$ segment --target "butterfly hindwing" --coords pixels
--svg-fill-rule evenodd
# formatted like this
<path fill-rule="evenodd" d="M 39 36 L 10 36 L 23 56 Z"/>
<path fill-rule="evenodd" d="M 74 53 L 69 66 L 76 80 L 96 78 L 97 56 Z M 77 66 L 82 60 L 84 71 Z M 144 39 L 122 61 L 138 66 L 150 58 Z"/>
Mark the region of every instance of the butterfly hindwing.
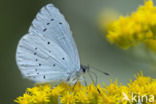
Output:
<path fill-rule="evenodd" d="M 54 42 L 40 35 L 28 34 L 24 36 L 23 36 L 19 42 L 16 53 L 16 60 L 19 68 L 24 77 L 28 78 L 35 81 L 36 82 L 43 82 L 57 80 L 66 79 L 68 75 L 67 74 L 70 70 L 67 68 L 70 67 L 70 59 L 63 49 Z"/>

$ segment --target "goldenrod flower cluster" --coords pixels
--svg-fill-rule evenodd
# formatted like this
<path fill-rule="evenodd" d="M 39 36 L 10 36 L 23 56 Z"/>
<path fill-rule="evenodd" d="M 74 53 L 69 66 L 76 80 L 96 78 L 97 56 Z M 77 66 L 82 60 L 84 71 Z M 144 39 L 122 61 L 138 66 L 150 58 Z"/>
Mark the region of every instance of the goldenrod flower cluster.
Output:
<path fill-rule="evenodd" d="M 16 103 L 21 104 L 136 104 L 136 102 L 141 101 L 145 104 L 156 104 L 156 79 L 153 79 L 149 77 L 144 77 L 142 73 L 136 76 L 136 80 L 132 81 L 129 82 L 128 85 L 124 85 L 120 84 L 116 81 L 114 83 L 111 81 L 110 85 L 108 85 L 104 84 L 104 88 L 99 85 L 96 86 L 93 84 L 86 86 L 81 85 L 79 81 L 75 86 L 70 85 L 66 83 L 61 83 L 57 86 L 52 88 L 52 85 L 48 84 L 36 85 L 35 87 L 31 88 L 27 88 L 27 89 L 24 95 L 19 97 L 15 100 Z M 145 96 L 145 95 L 147 96 L 142 98 L 141 96 Z M 123 99 L 127 97 L 129 99 Z M 132 99 L 132 95 L 133 93 L 133 97 Z"/>
<path fill-rule="evenodd" d="M 154 50 L 156 49 L 152 47 L 156 47 L 156 45 L 150 44 L 152 42 L 156 43 L 156 10 L 156 6 L 154 6 L 154 4 L 152 0 L 145 0 L 145 1 L 144 5 L 138 7 L 137 11 L 132 13 L 131 15 L 127 16 L 120 16 L 118 20 L 111 22 L 108 24 L 106 30 L 107 30 L 107 34 L 106 36 L 109 42 L 117 45 L 122 48 L 126 49 L 130 47 L 138 44 L 139 43 L 145 43 L 150 49 L 151 47 L 153 51 Z"/>

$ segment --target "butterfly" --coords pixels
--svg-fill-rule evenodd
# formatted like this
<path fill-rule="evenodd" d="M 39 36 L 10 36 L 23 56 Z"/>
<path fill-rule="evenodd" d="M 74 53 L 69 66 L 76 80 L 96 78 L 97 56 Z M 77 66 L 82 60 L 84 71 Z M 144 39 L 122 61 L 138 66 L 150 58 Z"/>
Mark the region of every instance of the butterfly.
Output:
<path fill-rule="evenodd" d="M 88 72 L 89 68 L 88 66 L 80 65 L 80 61 L 78 51 L 75 43 L 72 36 L 72 33 L 69 26 L 64 17 L 56 7 L 52 4 L 47 4 L 46 6 L 42 7 L 40 11 L 37 13 L 36 17 L 32 22 L 32 24 L 29 29 L 28 33 L 23 36 L 20 40 L 17 47 L 16 54 L 16 59 L 17 65 L 20 71 L 24 77 L 33 81 L 37 83 L 53 81 L 67 81 L 71 82 L 79 79 L 82 73 Z"/>

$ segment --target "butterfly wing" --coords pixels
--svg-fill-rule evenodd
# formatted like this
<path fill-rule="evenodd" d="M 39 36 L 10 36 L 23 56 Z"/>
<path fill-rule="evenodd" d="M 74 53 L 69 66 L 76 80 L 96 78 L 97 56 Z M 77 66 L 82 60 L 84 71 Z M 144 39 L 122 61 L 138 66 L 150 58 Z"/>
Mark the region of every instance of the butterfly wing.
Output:
<path fill-rule="evenodd" d="M 16 55 L 16 60 L 19 68 L 24 77 L 28 78 L 35 81 L 36 82 L 45 82 L 49 81 L 67 79 L 65 78 L 69 77 L 69 73 L 75 72 L 80 70 L 80 64 L 78 52 L 76 46 L 72 37 L 72 33 L 71 32 L 68 24 L 61 13 L 60 13 L 58 9 L 53 6 L 52 4 L 47 4 L 49 5 L 44 6 L 37 15 L 35 19 L 33 20 L 32 24 L 29 29 L 29 33 L 24 36 L 20 41 L 17 48 Z"/>
<path fill-rule="evenodd" d="M 76 45 L 72 37 L 72 34 L 69 26 L 64 17 L 59 11 L 53 4 L 49 4 L 45 6 L 44 6 L 37 15 L 35 19 L 33 20 L 32 24 L 29 29 L 29 32 L 32 33 L 38 34 L 43 36 L 44 37 L 49 39 L 57 44 L 65 51 L 68 56 L 69 54 L 70 62 L 71 66 L 67 68 L 72 71 L 75 70 L 79 71 L 80 69 L 80 64 L 79 57 Z"/>
<path fill-rule="evenodd" d="M 69 57 L 61 47 L 57 44 L 49 39 L 42 36 L 41 35 L 27 34 L 20 40 L 17 48 L 16 57 L 17 64 L 20 70 L 24 77 L 28 78 L 35 81 L 36 82 L 44 82 L 56 80 L 67 79 L 68 75 L 67 71 L 71 72 L 70 71 L 68 68 L 70 67 L 70 61 L 71 61 Z"/>

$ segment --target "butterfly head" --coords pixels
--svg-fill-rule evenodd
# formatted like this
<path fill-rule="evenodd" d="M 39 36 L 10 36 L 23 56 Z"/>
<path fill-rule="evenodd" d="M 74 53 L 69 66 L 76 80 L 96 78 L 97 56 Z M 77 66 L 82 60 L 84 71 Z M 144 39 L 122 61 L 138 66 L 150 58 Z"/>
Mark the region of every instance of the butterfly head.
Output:
<path fill-rule="evenodd" d="M 81 72 L 85 73 L 89 71 L 89 65 L 85 66 L 87 65 L 80 65 L 80 68 Z"/>

